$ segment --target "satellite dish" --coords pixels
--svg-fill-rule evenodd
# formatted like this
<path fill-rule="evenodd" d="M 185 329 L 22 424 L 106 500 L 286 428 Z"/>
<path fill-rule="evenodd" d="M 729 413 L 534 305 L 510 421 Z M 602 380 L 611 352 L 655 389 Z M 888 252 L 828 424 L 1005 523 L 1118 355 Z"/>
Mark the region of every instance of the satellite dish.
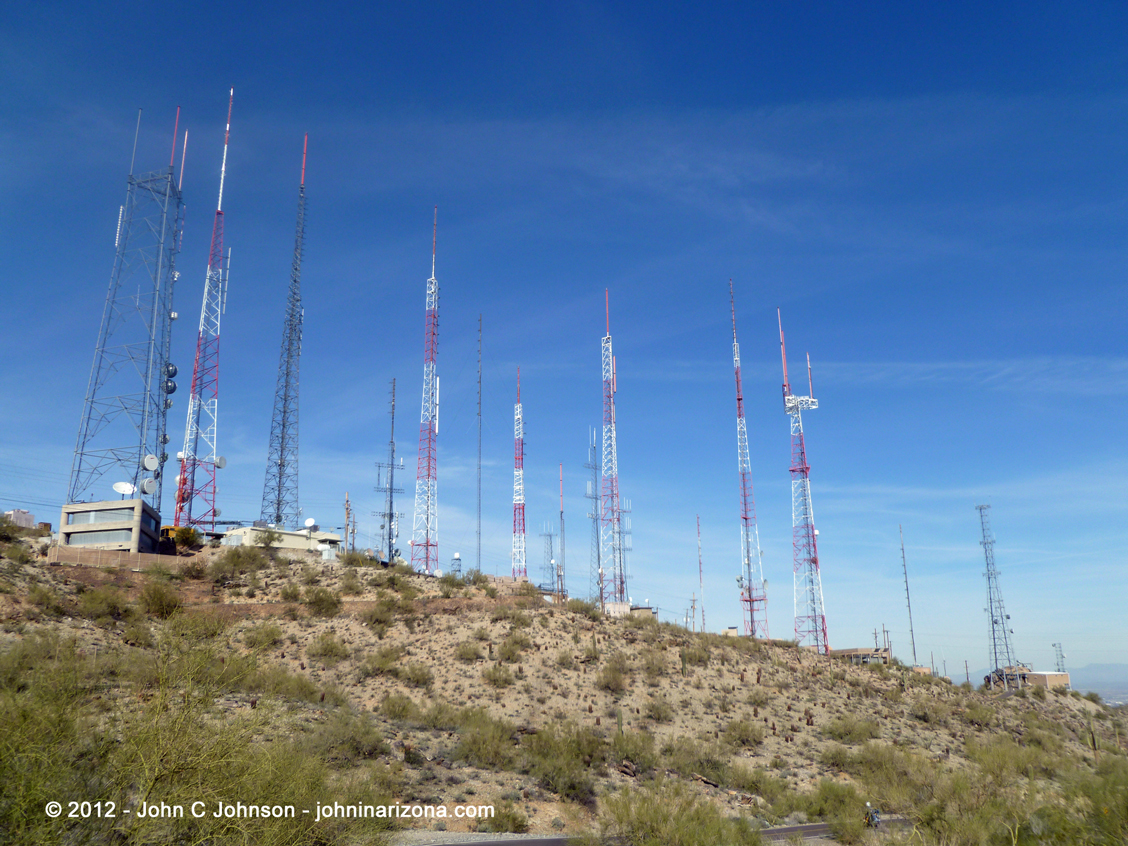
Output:
<path fill-rule="evenodd" d="M 182 477 L 179 473 L 175 478 L 175 482 L 179 487 Z"/>
<path fill-rule="evenodd" d="M 169 315 L 170 319 L 171 320 L 175 321 L 174 320 L 178 319 L 178 313 L 175 311 L 171 311 Z M 179 272 L 175 275 L 179 276 Z"/>
<path fill-rule="evenodd" d="M 217 508 L 215 508 L 213 513 L 214 517 L 219 517 L 221 514 L 221 510 Z"/>
<path fill-rule="evenodd" d="M 460 553 L 455 552 L 453 556 L 454 559 L 459 560 L 460 558 Z"/>
<path fill-rule="evenodd" d="M 148 454 L 143 458 L 143 465 L 146 470 L 151 471 L 156 470 L 159 466 L 159 461 L 156 455 Z"/>
<path fill-rule="evenodd" d="M 177 460 L 182 461 L 184 460 L 184 452 L 179 450 L 176 454 L 176 456 Z"/>
<path fill-rule="evenodd" d="M 114 483 L 112 487 L 115 492 L 124 495 L 132 494 L 136 489 L 132 483 L 122 481 Z"/>
<path fill-rule="evenodd" d="M 308 529 L 312 528 L 316 524 L 316 520 L 311 517 L 304 520 L 304 526 Z"/>
<path fill-rule="evenodd" d="M 170 362 L 165 365 L 165 374 L 168 378 L 172 378 L 176 377 L 178 373 L 178 369 L 176 365 Z"/>
<path fill-rule="evenodd" d="M 218 469 L 224 469 L 227 463 L 225 457 L 220 456 L 215 459 L 214 465 Z"/>
<path fill-rule="evenodd" d="M 162 445 L 166 445 L 169 443 L 170 439 L 167 434 L 160 435 L 159 441 Z"/>
<path fill-rule="evenodd" d="M 141 490 L 144 494 L 149 495 L 153 494 L 157 488 L 157 483 L 155 479 L 151 478 L 147 478 L 141 482 Z"/>
<path fill-rule="evenodd" d="M 436 569 L 434 573 L 435 578 L 441 579 L 443 575 L 442 571 L 440 569 Z"/>

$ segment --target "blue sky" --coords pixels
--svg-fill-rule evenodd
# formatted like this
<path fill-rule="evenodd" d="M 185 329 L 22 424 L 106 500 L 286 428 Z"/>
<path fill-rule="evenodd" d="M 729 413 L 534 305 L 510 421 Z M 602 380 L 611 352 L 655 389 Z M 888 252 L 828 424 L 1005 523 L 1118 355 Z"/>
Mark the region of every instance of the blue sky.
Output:
<path fill-rule="evenodd" d="M 228 457 L 217 499 L 226 516 L 255 518 L 259 509 L 296 208 L 302 134 L 309 133 L 300 489 L 304 512 L 328 527 L 342 523 L 345 490 L 358 505 L 362 533 L 377 530 L 374 462 L 387 457 L 389 380 L 397 378 L 397 445 L 408 469 L 398 507 L 411 515 L 422 369 L 423 317 L 433 206 L 439 204 L 441 430 L 439 436 L 439 560 L 474 558 L 478 314 L 483 320 L 483 570 L 509 571 L 515 369 L 522 367 L 530 573 L 540 574 L 542 524 L 557 520 L 557 464 L 564 462 L 569 584 L 586 590 L 590 533 L 584 496 L 587 431 L 601 422 L 600 345 L 607 287 L 617 365 L 621 490 L 634 509 L 630 594 L 680 618 L 697 588 L 696 515 L 700 513 L 709 628 L 738 625 L 739 522 L 728 279 L 735 288 L 753 474 L 773 637 L 792 633 L 789 435 L 780 395 L 777 306 L 796 362 L 809 350 L 820 407 L 805 418 L 831 646 L 864 645 L 884 623 L 900 656 L 910 658 L 897 524 L 904 526 L 919 656 L 956 668 L 986 666 L 987 626 L 977 503 L 990 502 L 1003 590 L 1021 659 L 1052 667 L 1052 642 L 1063 642 L 1071 665 L 1128 661 L 1124 529 L 1128 522 L 1128 356 L 1125 352 L 1128 94 L 1127 14 L 1120 4 L 899 4 L 721 4 L 704 13 L 678 4 L 439 4 L 386 9 L 286 4 L 266 17 L 213 4 L 129 3 L 107 10 L 56 2 L 0 12 L 0 280 L 6 317 L 0 383 L 0 508 L 23 507 L 58 522 L 112 258 L 138 107 L 144 108 L 137 171 L 166 164 L 177 105 L 190 135 L 184 181 L 187 210 L 174 353 L 187 387 L 218 178 L 228 88 L 236 88 L 224 207 L 233 267 L 221 346 L 220 452 Z M 183 439 L 185 398 L 170 414 L 172 442 Z"/>

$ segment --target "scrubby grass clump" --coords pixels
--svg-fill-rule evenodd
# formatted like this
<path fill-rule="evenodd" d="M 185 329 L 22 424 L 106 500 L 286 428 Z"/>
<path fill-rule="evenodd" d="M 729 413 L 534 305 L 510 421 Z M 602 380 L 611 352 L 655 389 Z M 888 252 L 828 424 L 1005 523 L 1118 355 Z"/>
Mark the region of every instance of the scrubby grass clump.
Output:
<path fill-rule="evenodd" d="M 662 844 L 666 846 L 704 846 L 708 844 L 729 844 L 733 846 L 758 846 L 762 841 L 760 835 L 745 818 L 726 818 L 716 805 L 700 798 L 685 784 L 661 779 L 641 789 L 623 789 L 605 799 L 600 821 L 602 842 L 622 842 L 634 844 Z"/>
<path fill-rule="evenodd" d="M 156 581 L 150 581 L 143 587 L 139 597 L 141 608 L 146 613 L 165 620 L 182 607 L 182 601 L 178 592 L 166 582 Z"/>

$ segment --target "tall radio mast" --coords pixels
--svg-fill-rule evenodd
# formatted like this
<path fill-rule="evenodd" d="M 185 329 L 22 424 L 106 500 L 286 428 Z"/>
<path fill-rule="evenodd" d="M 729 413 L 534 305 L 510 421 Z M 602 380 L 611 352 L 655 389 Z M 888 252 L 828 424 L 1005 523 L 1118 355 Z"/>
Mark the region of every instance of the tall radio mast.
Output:
<path fill-rule="evenodd" d="M 512 576 L 515 579 L 527 577 L 526 546 L 525 506 L 523 467 L 524 453 L 524 434 L 522 408 L 520 397 L 520 371 L 518 367 L 517 376 L 517 401 L 514 408 L 514 482 L 513 507 Z"/>
<path fill-rule="evenodd" d="M 781 318 L 777 310 L 780 329 L 781 354 L 783 363 L 783 394 L 785 410 L 790 417 L 791 429 L 791 464 L 793 520 L 795 637 L 798 646 L 813 646 L 817 652 L 827 654 L 829 650 L 817 545 L 817 531 L 814 526 L 813 511 L 801 411 L 818 408 L 818 401 L 814 398 L 809 355 L 807 360 L 810 392 L 809 396 L 796 396 L 792 392 L 788 377 L 786 353 Z"/>
<path fill-rule="evenodd" d="M 759 542 L 750 465 L 748 438 L 743 399 L 739 345 L 737 340 L 733 286 L 730 278 L 730 304 L 733 332 L 733 355 L 736 390 L 738 448 L 738 472 L 739 476 L 742 571 L 737 580 L 741 590 L 745 635 L 755 638 L 768 639 L 767 605 L 766 586 L 762 572 L 762 554 Z"/>
<path fill-rule="evenodd" d="M 218 353 L 221 317 L 225 310 L 230 260 L 230 251 L 225 257 L 223 248 L 224 222 L 222 203 L 233 99 L 233 87 L 230 93 L 217 205 L 205 282 L 193 376 L 188 408 L 184 447 L 179 457 L 181 461 L 174 522 L 176 526 L 205 527 L 214 532 L 216 518 L 219 513 L 215 506 L 216 492 L 216 470 L 225 467 L 225 460 L 217 454 L 217 423 L 219 364 Z"/>
<path fill-rule="evenodd" d="M 435 272 L 435 260 L 437 240 L 437 205 L 434 214 L 432 273 L 426 284 L 425 353 L 419 445 L 417 461 L 417 480 L 411 558 L 412 565 L 416 570 L 430 574 L 438 567 L 437 537 L 437 438 L 439 407 L 439 381 L 436 371 L 439 290 Z"/>
<path fill-rule="evenodd" d="M 628 603 L 625 541 L 617 463 L 617 443 L 615 401 L 617 386 L 616 363 L 612 347 L 612 339 L 609 327 L 609 293 L 605 289 L 605 299 L 607 334 L 602 340 L 603 420 L 601 537 L 601 552 L 602 566 L 610 569 L 610 579 L 604 576 L 602 586 L 605 602 Z"/>

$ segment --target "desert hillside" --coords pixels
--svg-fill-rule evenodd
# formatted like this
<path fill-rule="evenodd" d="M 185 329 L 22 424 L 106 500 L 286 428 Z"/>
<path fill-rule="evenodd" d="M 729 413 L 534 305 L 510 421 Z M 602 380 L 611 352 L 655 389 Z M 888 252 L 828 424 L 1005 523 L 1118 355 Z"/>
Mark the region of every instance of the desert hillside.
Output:
<path fill-rule="evenodd" d="M 584 601 L 554 604 L 527 585 L 481 576 L 428 578 L 351 555 L 342 563 L 288 557 L 269 549 L 203 549 L 142 570 L 46 564 L 46 539 L 10 535 L 0 560 L 0 713 L 3 737 L 0 838 L 6 842 L 382 842 L 396 827 L 618 835 L 630 843 L 754 843 L 760 826 L 825 818 L 841 842 L 1008 843 L 1124 843 L 1128 837 L 1128 769 L 1123 712 L 1063 691 L 1026 690 L 1005 697 L 910 674 L 902 667 L 856 667 L 799 650 L 792 644 L 694 633 L 647 618 L 606 619 Z M 196 800 L 321 804 L 494 805 L 494 820 L 221 819 L 45 818 L 46 801 L 189 804 Z M 909 821 L 908 827 L 876 835 L 861 825 L 866 800 Z"/>

